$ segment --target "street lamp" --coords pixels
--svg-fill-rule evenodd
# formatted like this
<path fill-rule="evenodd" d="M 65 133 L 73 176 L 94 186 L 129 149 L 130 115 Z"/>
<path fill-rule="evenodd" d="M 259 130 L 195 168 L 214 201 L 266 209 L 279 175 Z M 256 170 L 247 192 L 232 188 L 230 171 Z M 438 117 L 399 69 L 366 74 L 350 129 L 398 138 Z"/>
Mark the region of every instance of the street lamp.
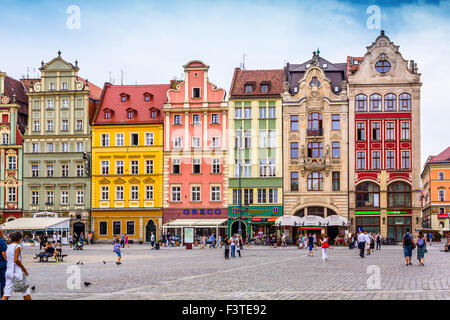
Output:
<path fill-rule="evenodd" d="M 240 127 L 239 138 L 239 145 L 237 149 L 238 155 L 238 173 L 239 189 L 238 193 L 239 197 L 238 202 L 239 207 L 238 208 L 239 221 L 238 228 L 238 233 L 241 238 L 242 238 L 242 225 L 241 227 L 242 221 L 242 193 L 241 178 L 242 174 L 241 170 L 241 162 L 242 138 L 242 127 Z"/>

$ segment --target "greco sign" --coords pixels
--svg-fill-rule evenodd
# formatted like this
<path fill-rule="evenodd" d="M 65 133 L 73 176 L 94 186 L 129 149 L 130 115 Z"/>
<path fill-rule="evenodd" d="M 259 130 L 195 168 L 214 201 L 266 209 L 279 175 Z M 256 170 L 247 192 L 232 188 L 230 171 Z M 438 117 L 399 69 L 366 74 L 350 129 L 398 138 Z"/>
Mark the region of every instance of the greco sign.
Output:
<path fill-rule="evenodd" d="M 206 215 L 211 215 L 216 214 L 214 215 L 219 215 L 223 212 L 222 211 L 221 209 L 183 209 L 183 214 L 186 215 L 203 215 L 208 214 Z"/>

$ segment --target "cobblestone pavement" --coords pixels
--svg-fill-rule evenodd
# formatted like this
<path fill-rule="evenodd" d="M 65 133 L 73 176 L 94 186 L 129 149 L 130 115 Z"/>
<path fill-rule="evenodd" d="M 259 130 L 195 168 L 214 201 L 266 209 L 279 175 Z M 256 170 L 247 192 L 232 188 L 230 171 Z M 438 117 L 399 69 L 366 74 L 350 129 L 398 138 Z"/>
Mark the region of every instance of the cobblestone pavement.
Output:
<path fill-rule="evenodd" d="M 322 262 L 320 249 L 314 257 L 308 257 L 305 250 L 299 250 L 294 247 L 286 248 L 251 247 L 242 251 L 243 257 L 224 261 L 222 249 L 186 250 L 182 248 L 163 248 L 159 251 L 151 250 L 145 245 L 135 245 L 122 250 L 122 265 L 117 267 L 111 245 L 92 245 L 81 251 L 63 249 L 69 255 L 65 263 L 39 263 L 32 259 L 38 248 L 24 247 L 24 261 L 30 273 L 30 283 L 37 288 L 32 293 L 33 299 L 100 299 L 104 300 L 117 299 L 262 299 L 380 299 L 443 299 L 450 300 L 449 278 L 450 272 L 450 253 L 439 252 L 443 245 L 433 245 L 426 254 L 424 267 L 417 266 L 416 249 L 413 253 L 413 266 L 405 266 L 401 246 L 386 246 L 362 260 L 358 255 L 358 251 L 345 248 L 329 249 L 329 262 Z M 68 266 L 80 267 L 81 289 L 67 289 Z M 372 273 L 367 270 L 370 265 L 379 266 L 381 283 L 378 289 L 368 289 L 368 283 L 373 283 Z M 88 288 L 82 284 L 86 281 L 92 283 Z M 13 299 L 22 299 L 16 294 Z"/>

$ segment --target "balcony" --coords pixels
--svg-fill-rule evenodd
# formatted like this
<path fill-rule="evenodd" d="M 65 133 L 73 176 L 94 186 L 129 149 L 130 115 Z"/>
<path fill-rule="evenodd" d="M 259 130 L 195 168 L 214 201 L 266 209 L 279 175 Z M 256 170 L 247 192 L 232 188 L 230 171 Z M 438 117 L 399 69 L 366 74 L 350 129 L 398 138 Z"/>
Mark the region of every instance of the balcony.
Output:
<path fill-rule="evenodd" d="M 311 171 L 321 171 L 327 169 L 330 165 L 325 157 L 305 157 L 302 166 L 304 170 Z"/>
<path fill-rule="evenodd" d="M 323 128 L 319 128 L 317 129 L 307 129 L 307 136 L 309 137 L 313 136 L 311 137 L 319 137 L 323 136 Z"/>

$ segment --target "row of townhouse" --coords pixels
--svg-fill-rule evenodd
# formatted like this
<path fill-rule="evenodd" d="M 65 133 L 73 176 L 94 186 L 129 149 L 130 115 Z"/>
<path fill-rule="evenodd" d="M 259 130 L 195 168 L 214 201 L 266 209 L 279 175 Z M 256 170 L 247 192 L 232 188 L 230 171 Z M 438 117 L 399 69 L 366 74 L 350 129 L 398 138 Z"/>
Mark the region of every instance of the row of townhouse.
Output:
<path fill-rule="evenodd" d="M 10 100 L 11 93 L 2 84 L 2 134 L 12 136 L 2 144 L 1 197 L 3 220 L 32 216 L 44 211 L 71 218 L 70 232 L 94 232 L 95 238 L 105 240 L 125 232 L 135 241 L 148 241 L 152 232 L 159 238 L 168 232 L 182 237 L 184 227 L 194 227 L 198 235 L 214 232 L 221 234 L 238 232 L 240 227 L 246 235 L 255 236 L 279 232 L 274 221 L 283 216 L 297 216 L 302 225 L 281 226 L 291 242 L 301 232 L 326 232 L 333 237 L 346 231 L 354 232 L 362 228 L 398 240 L 407 229 L 416 230 L 421 227 L 420 178 L 420 77 L 415 62 L 404 60 L 397 47 L 382 31 L 362 57 L 349 57 L 342 63 L 331 63 L 314 51 L 312 59 L 300 64 L 288 64 L 281 70 L 234 70 L 228 99 L 225 91 L 208 80 L 209 66 L 196 60 L 184 64 L 184 79 L 158 85 L 113 85 L 106 82 L 102 90 L 78 75 L 78 63 L 72 64 L 62 59 L 61 54 L 46 64 L 42 62 L 40 79 L 22 79 L 22 92 Z"/>

